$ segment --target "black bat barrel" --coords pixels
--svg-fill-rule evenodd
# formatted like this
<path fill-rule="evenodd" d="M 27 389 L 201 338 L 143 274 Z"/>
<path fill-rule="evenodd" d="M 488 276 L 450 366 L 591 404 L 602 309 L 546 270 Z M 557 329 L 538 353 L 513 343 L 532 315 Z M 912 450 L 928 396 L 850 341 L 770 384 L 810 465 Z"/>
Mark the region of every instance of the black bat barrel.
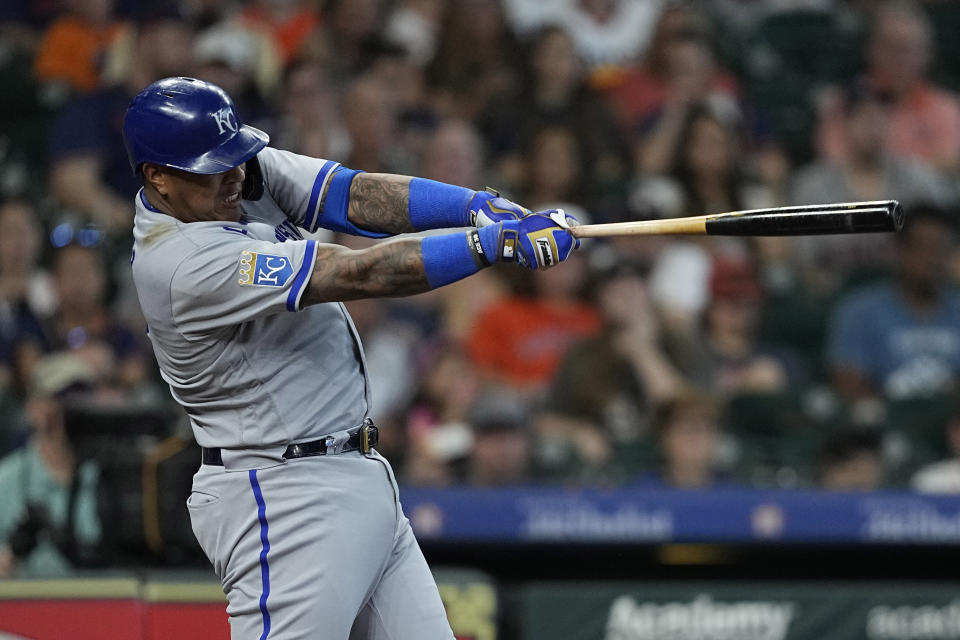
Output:
<path fill-rule="evenodd" d="M 714 218 L 708 218 L 705 224 L 707 234 L 733 236 L 789 236 L 884 232 L 900 231 L 904 221 L 904 211 L 896 200 L 855 203 L 847 205 L 822 205 L 800 206 L 722 214 Z"/>

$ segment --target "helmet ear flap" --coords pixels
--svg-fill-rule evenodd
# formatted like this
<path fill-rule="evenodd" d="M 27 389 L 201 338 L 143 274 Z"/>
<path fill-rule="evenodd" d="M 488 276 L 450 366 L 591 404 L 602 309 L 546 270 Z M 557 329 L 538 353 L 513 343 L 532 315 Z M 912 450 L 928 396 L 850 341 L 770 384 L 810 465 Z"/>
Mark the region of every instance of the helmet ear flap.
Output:
<path fill-rule="evenodd" d="M 247 160 L 245 167 L 245 177 L 242 189 L 242 198 L 249 201 L 257 201 L 262 197 L 264 189 L 262 171 L 257 156 L 255 156 Z"/>

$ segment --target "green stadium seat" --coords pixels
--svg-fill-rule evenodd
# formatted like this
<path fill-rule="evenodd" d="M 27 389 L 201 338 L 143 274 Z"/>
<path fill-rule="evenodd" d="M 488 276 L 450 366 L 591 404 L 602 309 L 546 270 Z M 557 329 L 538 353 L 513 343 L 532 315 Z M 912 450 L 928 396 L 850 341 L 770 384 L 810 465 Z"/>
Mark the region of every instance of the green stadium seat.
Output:
<path fill-rule="evenodd" d="M 957 37 L 960 32 L 960 6 L 955 2 L 945 2 L 927 5 L 926 9 L 931 18 L 934 29 L 934 60 L 931 75 L 935 82 L 951 90 L 960 92 L 960 38 Z"/>
<path fill-rule="evenodd" d="M 819 402 L 812 394 L 818 393 L 813 388 L 766 394 L 743 394 L 732 397 L 727 406 L 725 421 L 728 430 L 740 443 L 740 457 L 736 472 L 737 477 L 753 484 L 780 486 L 793 486 L 809 484 L 812 480 L 817 452 L 829 431 L 846 419 L 846 407 L 840 402 L 829 402 L 830 398 L 821 394 Z"/>

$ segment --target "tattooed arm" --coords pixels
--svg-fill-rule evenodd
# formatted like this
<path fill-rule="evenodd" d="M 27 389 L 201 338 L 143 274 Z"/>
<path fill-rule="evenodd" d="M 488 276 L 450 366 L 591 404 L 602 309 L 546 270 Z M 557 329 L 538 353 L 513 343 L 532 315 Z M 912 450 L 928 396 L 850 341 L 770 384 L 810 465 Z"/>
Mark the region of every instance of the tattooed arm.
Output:
<path fill-rule="evenodd" d="M 330 301 L 343 301 L 364 298 L 402 296 L 424 292 L 431 288 L 427 279 L 422 256 L 420 239 L 412 238 L 385 242 L 364 250 L 351 250 L 338 245 L 319 244 L 313 271 L 303 301 L 303 306 Z"/>
<path fill-rule="evenodd" d="M 391 174 L 373 173 L 361 173 L 356 176 L 350 186 L 350 196 L 348 214 L 349 221 L 363 229 L 386 233 L 403 233 L 416 231 L 410 221 L 408 205 L 411 177 Z"/>
<path fill-rule="evenodd" d="M 519 262 L 530 269 L 549 268 L 565 260 L 580 242 L 569 233 L 568 222 L 558 221 L 563 212 L 555 211 L 550 214 L 531 214 L 519 220 L 506 221 L 466 231 L 394 240 L 362 250 L 352 250 L 340 245 L 319 244 L 309 283 L 302 299 L 303 305 L 332 301 L 411 295 L 446 285 L 466 277 L 496 262 Z"/>
<path fill-rule="evenodd" d="M 321 224 L 328 228 L 353 234 L 377 237 L 410 232 L 446 228 L 480 227 L 508 220 L 518 220 L 532 212 L 502 197 L 495 190 L 476 191 L 463 187 L 422 178 L 382 173 L 368 174 L 352 170 L 341 170 L 334 173 L 321 200 L 321 208 L 325 213 Z"/>

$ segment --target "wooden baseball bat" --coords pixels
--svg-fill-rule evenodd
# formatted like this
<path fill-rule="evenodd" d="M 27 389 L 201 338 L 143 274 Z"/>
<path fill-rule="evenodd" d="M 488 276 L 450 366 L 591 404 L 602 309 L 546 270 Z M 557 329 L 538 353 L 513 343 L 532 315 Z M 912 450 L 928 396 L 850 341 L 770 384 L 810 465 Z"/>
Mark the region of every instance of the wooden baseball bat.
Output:
<path fill-rule="evenodd" d="M 743 236 L 786 236 L 886 232 L 895 232 L 901 230 L 904 220 L 904 211 L 896 200 L 782 207 L 739 211 L 692 217 L 583 225 L 570 228 L 571 234 L 579 238 L 637 235 L 710 235 Z"/>

